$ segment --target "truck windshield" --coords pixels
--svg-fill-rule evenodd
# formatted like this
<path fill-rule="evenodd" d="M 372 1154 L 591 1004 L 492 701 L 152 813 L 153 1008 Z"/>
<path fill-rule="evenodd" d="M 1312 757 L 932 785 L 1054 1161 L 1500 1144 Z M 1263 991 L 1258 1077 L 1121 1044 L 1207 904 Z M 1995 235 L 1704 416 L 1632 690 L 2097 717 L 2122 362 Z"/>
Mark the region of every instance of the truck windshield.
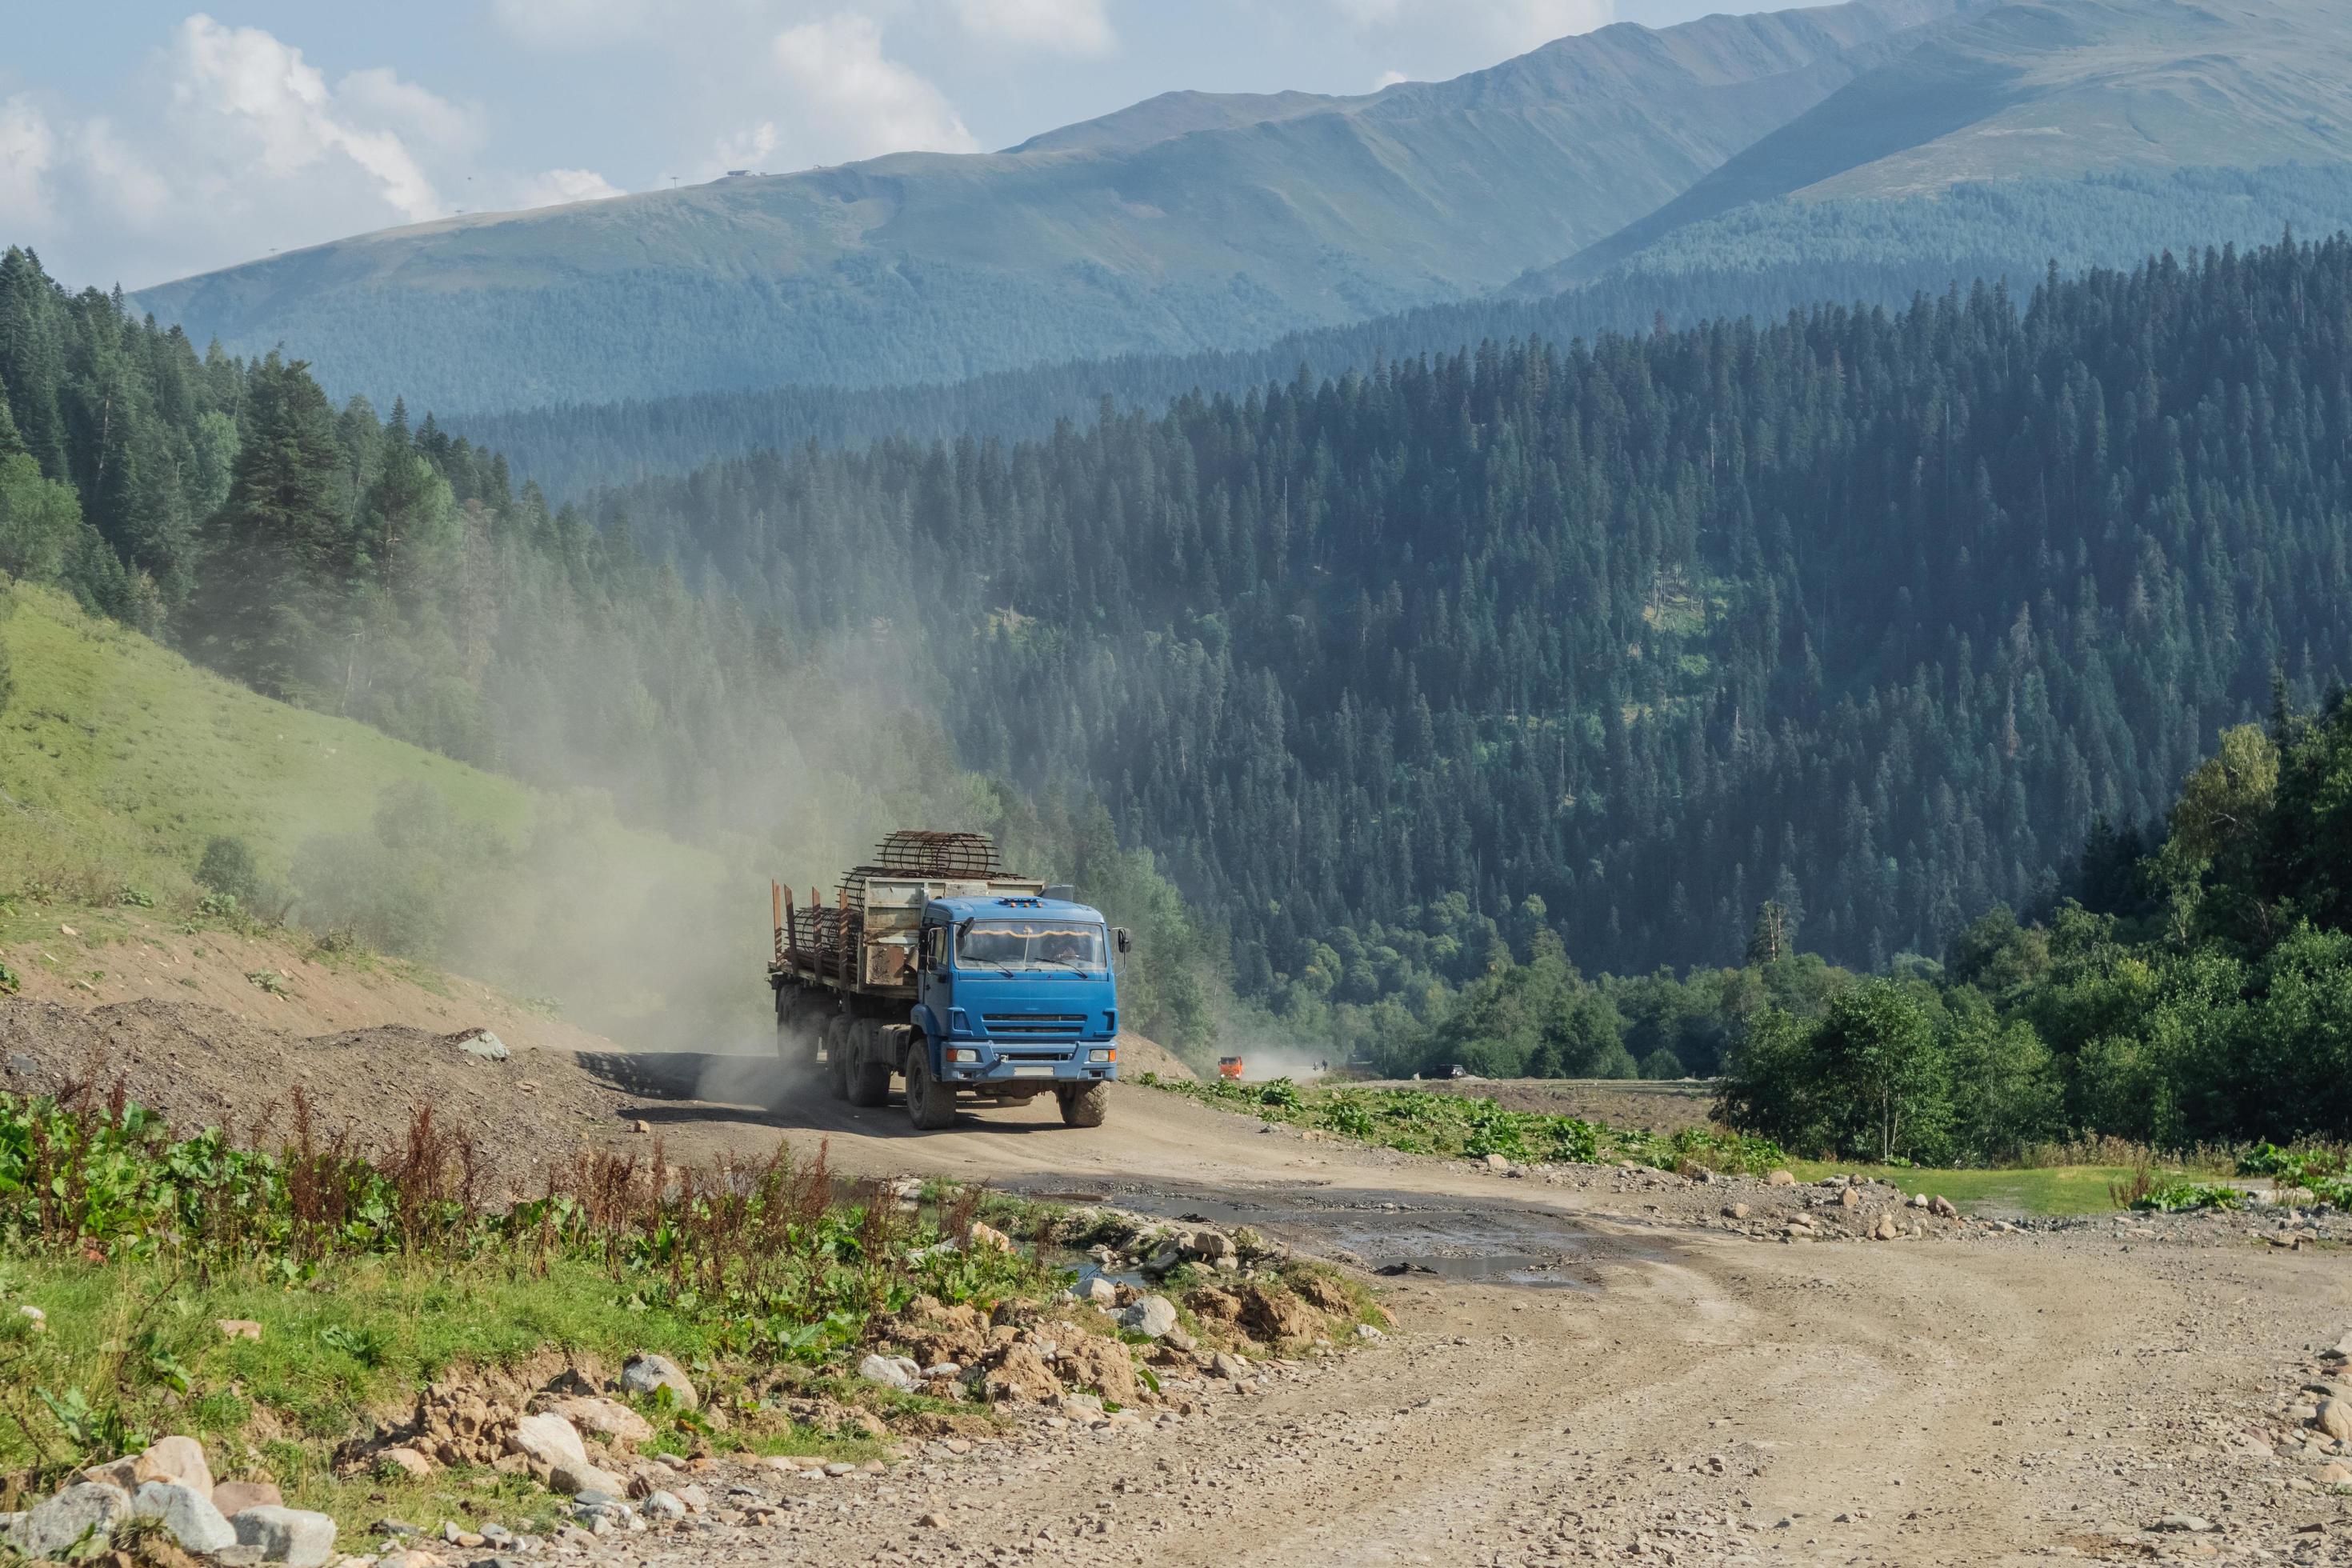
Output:
<path fill-rule="evenodd" d="M 960 929 L 957 950 L 959 963 L 1005 969 L 1099 969 L 1104 967 L 1105 935 L 1102 927 L 1034 921 L 974 918 Z"/>

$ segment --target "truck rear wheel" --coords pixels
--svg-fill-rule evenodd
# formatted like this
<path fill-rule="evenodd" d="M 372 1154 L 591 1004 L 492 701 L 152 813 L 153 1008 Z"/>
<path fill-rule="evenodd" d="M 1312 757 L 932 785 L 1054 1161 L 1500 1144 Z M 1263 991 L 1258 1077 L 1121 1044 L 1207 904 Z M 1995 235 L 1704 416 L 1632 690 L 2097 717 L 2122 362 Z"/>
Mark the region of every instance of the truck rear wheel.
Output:
<path fill-rule="evenodd" d="M 1056 1090 L 1063 1121 L 1066 1126 L 1084 1128 L 1101 1127 L 1106 1121 L 1109 1100 L 1108 1081 L 1096 1081 L 1080 1088 Z"/>
<path fill-rule="evenodd" d="M 824 1024 L 821 1037 L 828 1082 L 835 1099 L 847 1100 L 850 1093 L 848 1050 L 845 1042 L 850 1020 L 837 1016 Z"/>
<path fill-rule="evenodd" d="M 892 1069 L 889 1060 L 880 1053 L 879 1027 L 868 1020 L 851 1021 L 845 1032 L 845 1079 L 848 1103 L 860 1108 L 877 1108 L 887 1102 Z"/>
<path fill-rule="evenodd" d="M 908 1051 L 906 1071 L 908 1109 L 911 1123 L 918 1131 L 938 1131 L 952 1126 L 956 1116 L 955 1089 L 933 1077 L 929 1061 L 929 1046 L 918 1037 Z"/>

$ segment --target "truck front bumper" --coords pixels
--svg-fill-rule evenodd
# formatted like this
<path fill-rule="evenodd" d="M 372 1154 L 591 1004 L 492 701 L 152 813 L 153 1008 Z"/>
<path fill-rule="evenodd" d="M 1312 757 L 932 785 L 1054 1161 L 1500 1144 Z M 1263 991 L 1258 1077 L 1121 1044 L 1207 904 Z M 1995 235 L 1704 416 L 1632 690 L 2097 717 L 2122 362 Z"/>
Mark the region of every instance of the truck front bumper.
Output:
<path fill-rule="evenodd" d="M 1081 1043 L 1055 1046 L 1026 1042 L 1017 1047 L 1000 1047 L 985 1042 L 950 1042 L 942 1048 L 942 1081 L 962 1085 L 993 1085 L 1023 1081 L 1082 1083 L 1117 1079 L 1116 1048 L 1109 1046 Z"/>

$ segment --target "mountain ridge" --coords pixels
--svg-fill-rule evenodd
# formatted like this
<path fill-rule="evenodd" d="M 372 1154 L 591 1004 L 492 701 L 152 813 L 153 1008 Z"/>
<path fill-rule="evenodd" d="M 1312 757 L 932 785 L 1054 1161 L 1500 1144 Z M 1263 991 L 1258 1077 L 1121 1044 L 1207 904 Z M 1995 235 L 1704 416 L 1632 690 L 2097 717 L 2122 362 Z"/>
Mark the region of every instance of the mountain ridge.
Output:
<path fill-rule="evenodd" d="M 1407 83 L 1357 99 L 1166 97 L 992 154 L 899 153 L 859 163 L 510 215 L 473 215 L 352 237 L 141 291 L 135 306 L 241 352 L 286 344 L 337 390 L 482 408 L 800 381 L 887 382 L 950 378 L 1059 358 L 1247 345 L 1293 330 L 1477 294 L 1606 237 L 1877 62 L 1891 41 L 1983 0 L 1851 0 L 1844 5 L 1699 21 L 1657 31 L 1621 23 L 1443 83 Z M 592 344 L 573 323 L 590 315 L 610 325 Z"/>

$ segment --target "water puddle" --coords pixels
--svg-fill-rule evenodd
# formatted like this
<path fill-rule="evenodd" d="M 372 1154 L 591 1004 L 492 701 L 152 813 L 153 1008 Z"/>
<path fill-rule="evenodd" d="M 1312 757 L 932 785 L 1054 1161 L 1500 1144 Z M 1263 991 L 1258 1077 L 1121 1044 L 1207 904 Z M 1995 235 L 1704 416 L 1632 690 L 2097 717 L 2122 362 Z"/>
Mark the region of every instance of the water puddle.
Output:
<path fill-rule="evenodd" d="M 1418 1278 L 1495 1284 L 1509 1284 L 1538 1289 L 1557 1289 L 1597 1291 L 1598 1286 L 1562 1271 L 1566 1259 L 1500 1253 L 1463 1256 L 1429 1256 L 1383 1258 L 1375 1261 L 1374 1273 L 1401 1279 Z"/>

